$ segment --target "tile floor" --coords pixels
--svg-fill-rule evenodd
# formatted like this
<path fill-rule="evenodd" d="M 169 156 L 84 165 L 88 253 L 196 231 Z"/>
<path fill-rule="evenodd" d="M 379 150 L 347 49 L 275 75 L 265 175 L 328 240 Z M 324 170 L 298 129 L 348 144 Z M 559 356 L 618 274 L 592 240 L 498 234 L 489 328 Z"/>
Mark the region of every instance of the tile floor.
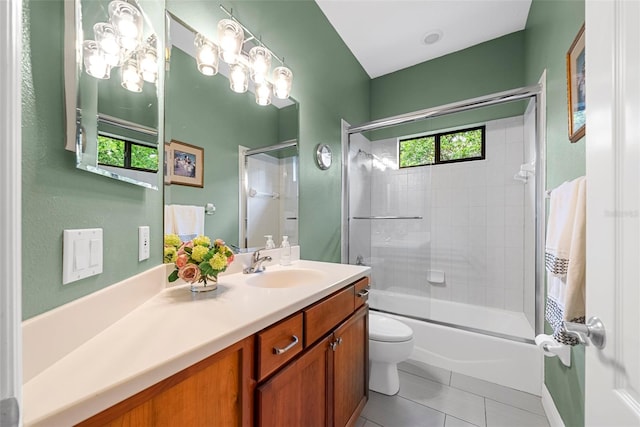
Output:
<path fill-rule="evenodd" d="M 369 400 L 355 427 L 531 427 L 550 427 L 541 403 L 540 397 L 439 368 L 414 362 L 405 362 L 400 364 L 400 392 L 394 396 L 388 396 L 370 391 Z"/>

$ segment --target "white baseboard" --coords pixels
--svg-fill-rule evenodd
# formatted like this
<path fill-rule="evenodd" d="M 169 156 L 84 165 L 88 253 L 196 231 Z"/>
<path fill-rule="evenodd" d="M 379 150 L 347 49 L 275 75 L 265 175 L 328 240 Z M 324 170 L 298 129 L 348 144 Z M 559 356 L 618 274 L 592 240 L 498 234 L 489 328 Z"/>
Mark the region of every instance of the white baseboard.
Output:
<path fill-rule="evenodd" d="M 545 384 L 543 384 L 542 391 L 542 404 L 550 425 L 552 427 L 566 427 L 556 407 L 552 397 Z"/>

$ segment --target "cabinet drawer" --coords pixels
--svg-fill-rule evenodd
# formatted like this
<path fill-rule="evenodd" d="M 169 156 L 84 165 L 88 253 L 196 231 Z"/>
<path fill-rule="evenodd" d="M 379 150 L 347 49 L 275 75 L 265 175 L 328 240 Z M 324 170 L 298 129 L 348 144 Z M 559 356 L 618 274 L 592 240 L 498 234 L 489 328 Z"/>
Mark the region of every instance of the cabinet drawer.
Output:
<path fill-rule="evenodd" d="M 354 286 L 352 285 L 304 310 L 305 332 L 305 346 L 312 344 L 327 333 L 339 323 L 354 312 Z"/>
<path fill-rule="evenodd" d="M 355 311 L 362 306 L 368 301 L 369 287 L 369 277 L 364 277 L 356 282 L 354 285 L 355 289 Z"/>
<path fill-rule="evenodd" d="M 301 351 L 303 347 L 303 314 L 299 313 L 294 316 L 287 319 L 258 333 L 257 335 L 258 357 L 258 381 L 262 380 L 288 361 Z"/>

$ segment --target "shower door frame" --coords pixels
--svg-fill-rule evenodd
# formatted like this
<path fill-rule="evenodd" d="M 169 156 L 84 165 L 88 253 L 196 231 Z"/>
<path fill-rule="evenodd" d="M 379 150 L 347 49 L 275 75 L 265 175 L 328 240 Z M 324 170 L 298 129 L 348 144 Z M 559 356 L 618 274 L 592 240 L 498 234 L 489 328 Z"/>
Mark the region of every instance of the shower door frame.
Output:
<path fill-rule="evenodd" d="M 341 262 L 349 264 L 349 229 L 350 225 L 349 198 L 349 188 L 350 166 L 349 158 L 350 136 L 358 133 L 377 130 L 394 126 L 471 110 L 527 99 L 535 103 L 536 119 L 536 128 L 535 149 L 536 155 L 535 172 L 535 292 L 534 325 L 535 335 L 544 333 L 544 282 L 545 278 L 544 255 L 544 248 L 546 224 L 546 167 L 546 143 L 546 69 L 542 75 L 538 84 L 509 90 L 398 115 L 372 121 L 353 126 L 342 120 L 341 124 L 342 132 L 342 203 L 341 246 Z M 451 326 L 467 329 L 461 326 L 450 325 Z"/>

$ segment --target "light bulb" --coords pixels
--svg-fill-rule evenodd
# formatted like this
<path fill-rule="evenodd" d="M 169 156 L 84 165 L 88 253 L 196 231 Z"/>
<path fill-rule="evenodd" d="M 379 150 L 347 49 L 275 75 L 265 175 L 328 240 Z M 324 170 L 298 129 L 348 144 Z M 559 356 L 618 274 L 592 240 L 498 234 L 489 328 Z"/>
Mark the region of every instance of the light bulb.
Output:
<path fill-rule="evenodd" d="M 142 42 L 143 24 L 143 18 L 141 12 L 135 7 L 129 3 L 119 0 L 114 0 L 109 5 L 109 14 L 111 23 L 115 30 L 119 46 L 128 51 L 136 51 Z"/>
<path fill-rule="evenodd" d="M 272 86 L 269 82 L 265 80 L 265 81 L 256 84 L 255 90 L 256 104 L 263 106 L 270 105 L 272 101 L 271 95 L 272 93 Z"/>
<path fill-rule="evenodd" d="M 218 22 L 218 40 L 220 44 L 220 57 L 229 64 L 235 64 L 241 51 L 244 39 L 244 31 L 238 23 L 230 19 L 224 19 Z"/>
<path fill-rule="evenodd" d="M 273 74 L 273 87 L 274 95 L 278 98 L 283 99 L 287 99 L 290 95 L 292 87 L 293 74 L 292 74 L 291 70 L 283 66 L 281 66 L 274 69 Z"/>
<path fill-rule="evenodd" d="M 260 83 L 266 80 L 271 67 L 271 60 L 272 56 L 269 50 L 261 46 L 256 46 L 249 51 L 250 73 L 251 79 L 256 83 Z"/>
<path fill-rule="evenodd" d="M 121 85 L 126 89 L 132 92 L 141 92 L 144 84 L 144 81 L 138 67 L 138 59 L 136 55 L 132 55 L 131 57 L 127 59 L 121 68 Z"/>
<path fill-rule="evenodd" d="M 249 80 L 247 67 L 240 63 L 238 63 L 231 66 L 229 78 L 230 82 L 230 88 L 235 92 L 239 93 L 243 93 L 247 91 L 248 87 L 248 80 Z"/>
<path fill-rule="evenodd" d="M 96 78 L 103 79 L 109 79 L 110 75 L 110 66 L 103 55 L 101 54 L 99 46 L 97 42 L 93 40 L 85 40 L 83 43 L 83 52 L 85 69 L 88 74 Z"/>
<path fill-rule="evenodd" d="M 196 47 L 196 59 L 198 70 L 203 74 L 209 76 L 217 74 L 219 65 L 218 56 L 218 47 L 212 42 L 200 34 L 197 34 L 194 43 Z"/>
<path fill-rule="evenodd" d="M 93 28 L 96 42 L 98 43 L 100 50 L 106 61 L 110 66 L 114 67 L 122 65 L 123 57 L 120 46 L 118 45 L 116 33 L 114 27 L 108 23 L 96 23 Z"/>
<path fill-rule="evenodd" d="M 155 84 L 157 80 L 157 75 L 158 71 L 157 66 L 157 56 L 156 49 L 152 47 L 147 45 L 140 54 L 141 56 L 139 65 L 143 80 L 151 83 Z"/>

